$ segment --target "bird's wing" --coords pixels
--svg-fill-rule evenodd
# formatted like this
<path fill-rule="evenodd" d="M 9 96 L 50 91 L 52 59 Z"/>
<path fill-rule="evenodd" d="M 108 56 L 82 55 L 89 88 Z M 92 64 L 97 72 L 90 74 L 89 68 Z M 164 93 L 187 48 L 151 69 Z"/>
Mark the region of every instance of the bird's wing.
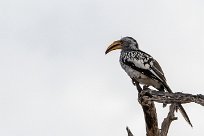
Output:
<path fill-rule="evenodd" d="M 138 50 L 136 51 L 131 51 L 129 55 L 129 57 L 125 57 L 122 59 L 123 63 L 127 65 L 133 69 L 138 71 L 142 73 L 150 78 L 155 79 L 161 82 L 164 86 L 168 92 L 172 93 L 172 91 L 167 84 L 166 81 L 164 74 L 161 67 L 157 61 L 152 57 L 148 54 L 142 51 Z M 188 116 L 186 112 L 182 106 L 181 104 L 178 104 L 179 107 L 178 107 L 186 121 L 192 126 L 192 125 Z M 130 57 L 131 56 L 133 57 Z"/>
<path fill-rule="evenodd" d="M 129 66 L 133 69 L 134 69 L 153 79 L 159 80 L 160 82 L 165 83 L 166 83 L 166 80 L 163 72 L 160 65 L 159 64 L 152 56 L 140 50 L 136 50 L 138 51 L 131 51 L 130 53 L 132 57 L 128 57 L 124 59 L 123 58 L 123 63 L 124 63 Z"/>
<path fill-rule="evenodd" d="M 154 59 L 152 62 L 153 62 L 152 67 L 151 67 L 156 74 L 164 81 L 166 81 L 166 78 L 165 77 L 162 69 L 158 62 Z"/>
<path fill-rule="evenodd" d="M 150 70 L 155 76 L 159 77 L 162 81 L 163 82 L 167 83 L 166 82 L 166 78 L 165 77 L 162 69 L 158 62 L 150 55 L 140 50 L 138 51 L 142 53 L 143 53 L 144 56 L 147 56 L 148 61 L 150 65 L 149 71 Z"/>

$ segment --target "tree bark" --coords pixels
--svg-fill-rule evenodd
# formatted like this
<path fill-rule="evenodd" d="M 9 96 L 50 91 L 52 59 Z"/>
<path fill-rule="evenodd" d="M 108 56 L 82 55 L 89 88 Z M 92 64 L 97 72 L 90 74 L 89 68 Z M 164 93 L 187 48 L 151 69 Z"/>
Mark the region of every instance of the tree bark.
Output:
<path fill-rule="evenodd" d="M 140 94 L 138 100 L 142 107 L 144 114 L 145 121 L 146 125 L 146 136 L 159 136 L 159 132 L 158 123 L 157 114 L 154 102 L 152 101 L 148 101 L 150 100 L 146 99 L 146 96 L 142 95 L 141 97 Z"/>

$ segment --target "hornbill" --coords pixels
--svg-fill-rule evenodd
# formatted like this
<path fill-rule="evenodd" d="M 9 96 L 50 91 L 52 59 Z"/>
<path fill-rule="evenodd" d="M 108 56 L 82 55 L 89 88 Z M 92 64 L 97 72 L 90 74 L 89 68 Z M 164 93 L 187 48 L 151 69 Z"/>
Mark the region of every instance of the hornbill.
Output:
<path fill-rule="evenodd" d="M 139 49 L 138 43 L 137 42 L 134 38 L 130 37 L 124 37 L 119 40 L 115 41 L 109 46 L 105 52 L 105 54 L 117 49 L 121 49 L 120 60 L 119 59 L 121 66 L 122 67 L 132 80 L 133 84 L 138 84 L 136 85 L 142 84 L 146 86 L 152 86 L 158 90 L 161 91 L 167 91 L 172 94 L 172 91 L 168 85 L 165 77 L 161 67 L 157 61 L 150 55 Z M 189 118 L 182 105 L 178 103 L 177 106 L 183 116 L 188 123 L 192 126 L 192 125 Z"/>

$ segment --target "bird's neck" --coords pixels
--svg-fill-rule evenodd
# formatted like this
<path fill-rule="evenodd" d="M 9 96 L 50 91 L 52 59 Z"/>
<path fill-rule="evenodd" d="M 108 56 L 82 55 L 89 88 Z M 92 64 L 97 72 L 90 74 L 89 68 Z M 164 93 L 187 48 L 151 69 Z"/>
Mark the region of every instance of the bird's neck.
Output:
<path fill-rule="evenodd" d="M 133 48 L 135 49 L 131 48 L 124 48 L 124 50 L 123 48 L 121 52 L 125 52 L 134 51 L 138 51 L 140 49 L 136 48 L 137 49 Z"/>

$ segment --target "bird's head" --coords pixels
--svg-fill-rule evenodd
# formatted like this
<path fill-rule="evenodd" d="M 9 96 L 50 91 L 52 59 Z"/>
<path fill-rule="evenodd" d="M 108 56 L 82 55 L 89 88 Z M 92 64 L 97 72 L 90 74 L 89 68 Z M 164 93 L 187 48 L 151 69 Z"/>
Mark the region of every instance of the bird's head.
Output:
<path fill-rule="evenodd" d="M 113 42 L 107 49 L 105 53 L 106 54 L 114 50 L 118 49 L 127 50 L 125 49 L 130 50 L 137 50 L 139 48 L 138 45 L 137 41 L 135 39 L 131 37 L 124 37 L 119 40 Z"/>

